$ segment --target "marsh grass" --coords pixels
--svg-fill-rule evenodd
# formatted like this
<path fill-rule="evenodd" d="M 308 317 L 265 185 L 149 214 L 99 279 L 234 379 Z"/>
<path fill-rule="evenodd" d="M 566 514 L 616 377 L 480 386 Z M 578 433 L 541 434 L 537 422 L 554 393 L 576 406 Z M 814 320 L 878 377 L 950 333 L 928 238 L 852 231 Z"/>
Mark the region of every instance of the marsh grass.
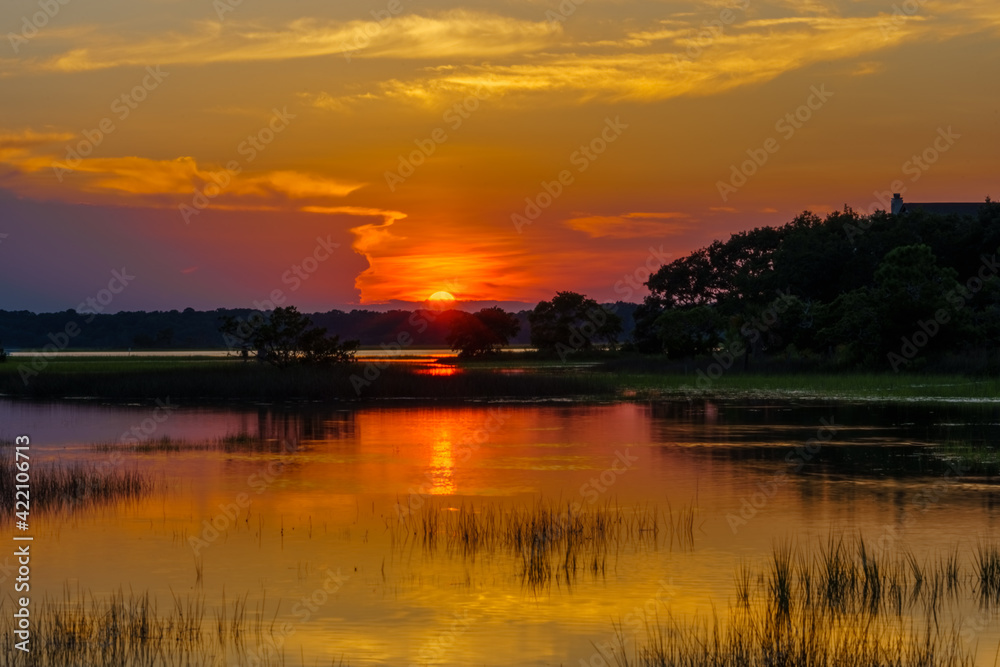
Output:
<path fill-rule="evenodd" d="M 977 592 L 982 602 L 990 604 L 1000 604 L 1000 550 L 997 545 L 980 542 L 977 546 L 973 556 L 976 575 Z"/>
<path fill-rule="evenodd" d="M 964 440 L 948 440 L 933 445 L 932 449 L 935 455 L 952 466 L 963 474 L 990 477 L 1000 474 L 1000 451 L 995 444 L 986 442 L 975 442 Z"/>
<path fill-rule="evenodd" d="M 158 485 L 154 477 L 137 469 L 118 466 L 112 467 L 79 463 L 75 464 L 38 464 L 30 466 L 30 506 L 32 512 L 61 511 L 70 511 L 95 505 L 112 504 L 141 498 L 155 491 Z M 8 449 L 3 457 L 5 474 L 0 474 L 0 497 L 6 500 L 9 507 L 13 507 L 17 483 L 15 475 L 13 453 Z M 6 520 L 13 520 L 13 515 L 5 514 Z"/>
<path fill-rule="evenodd" d="M 964 641 L 957 622 L 962 595 L 970 594 L 995 612 L 1000 601 L 1000 549 L 994 544 L 980 543 L 973 555 L 971 572 L 962 567 L 957 550 L 939 558 L 922 561 L 909 552 L 896 552 L 874 547 L 860 536 L 852 538 L 832 534 L 815 548 L 800 550 L 787 541 L 774 546 L 771 557 L 762 568 L 741 563 L 734 578 L 735 600 L 723 619 L 713 613 L 712 619 L 679 618 L 669 612 L 664 619 L 647 619 L 645 634 L 634 646 L 621 623 L 616 624 L 617 644 L 614 657 L 618 667 L 749 665 L 796 667 L 804 665 L 834 665 L 846 667 L 962 667 L 973 664 L 972 646 Z"/>
<path fill-rule="evenodd" d="M 733 609 L 726 622 L 714 617 L 710 623 L 672 617 L 649 627 L 642 644 L 629 651 L 629 640 L 621 631 L 618 636 L 618 648 L 614 656 L 617 667 L 692 667 L 733 666 L 801 667 L 818 666 L 857 667 L 971 667 L 975 661 L 956 630 L 940 629 L 929 623 L 922 628 L 907 620 L 894 620 L 875 626 L 853 618 L 833 618 L 815 609 L 794 612 L 788 615 L 769 613 L 750 613 Z"/>
<path fill-rule="evenodd" d="M 691 393 L 723 397 L 821 397 L 887 401 L 936 400 L 996 401 L 1000 393 L 1000 377 L 963 374 L 906 374 L 782 369 L 778 367 L 745 371 L 735 367 L 711 383 L 707 393 L 695 389 L 698 370 L 712 362 L 665 362 L 654 357 L 598 357 L 587 363 L 529 362 L 516 354 L 487 364 L 463 364 L 460 374 L 430 374 L 413 364 L 389 363 L 373 375 L 371 364 L 360 363 L 346 366 L 279 368 L 229 359 L 79 358 L 55 358 L 27 386 L 21 381 L 16 364 L 0 364 L 0 395 L 41 398 L 96 397 L 114 400 L 148 400 L 170 396 L 173 400 L 310 401 L 359 401 L 407 398 L 438 400 L 581 398 L 614 397 L 636 399 L 691 397 Z"/>
<path fill-rule="evenodd" d="M 10 649 L 0 652 L 0 667 L 63 667 L 69 665 L 85 665 L 89 667 L 137 667 L 167 665 L 212 666 L 221 664 L 265 666 L 285 664 L 284 656 L 273 650 L 273 623 L 269 625 L 263 612 L 264 600 L 253 612 L 248 613 L 248 596 L 239 597 L 228 606 L 223 596 L 222 606 L 216 613 L 213 633 L 207 618 L 203 595 L 181 597 L 172 593 L 171 603 L 162 614 L 155 599 L 148 594 L 121 590 L 100 599 L 92 594 L 66 588 L 61 599 L 46 598 L 31 606 L 32 632 L 29 654 Z M 0 629 L 0 640 L 9 648 L 17 641 L 12 624 L 6 623 Z M 0 613 L 9 614 L 6 600 L 0 603 Z"/>
<path fill-rule="evenodd" d="M 429 503 L 419 511 L 396 520 L 386 519 L 393 547 L 401 549 L 416 542 L 429 553 L 444 548 L 448 553 L 471 559 L 484 554 L 506 554 L 514 557 L 523 583 L 532 587 L 548 584 L 557 578 L 569 585 L 580 572 L 588 571 L 596 577 L 606 574 L 608 556 L 625 549 L 656 548 L 662 545 L 685 550 L 693 548 L 695 507 L 687 506 L 676 512 L 671 508 L 665 516 L 656 507 L 640 506 L 625 508 L 610 500 L 603 505 L 576 509 L 539 500 L 535 505 L 507 507 L 499 503 L 461 504 L 457 509 Z"/>
<path fill-rule="evenodd" d="M 125 442 L 117 441 L 96 443 L 88 446 L 90 450 L 102 453 L 124 452 L 146 454 L 165 452 L 172 453 L 187 451 L 210 451 L 276 453 L 290 450 L 290 446 L 281 440 L 270 438 L 263 438 L 246 433 L 236 433 L 217 438 L 192 441 L 168 436 L 142 441 L 131 441 Z"/>
<path fill-rule="evenodd" d="M 712 382 L 706 391 L 697 390 L 697 368 L 693 366 L 685 370 L 675 369 L 656 374 L 656 365 L 646 361 L 635 366 L 611 363 L 596 367 L 594 373 L 607 373 L 616 378 L 616 384 L 623 389 L 627 388 L 644 398 L 681 396 L 726 397 L 776 397 L 797 398 L 806 397 L 885 401 L 971 400 L 996 402 L 1000 392 L 1000 378 L 955 375 L 836 372 L 813 372 L 791 373 L 745 372 L 733 369 Z"/>
<path fill-rule="evenodd" d="M 368 365 L 361 363 L 348 366 L 322 367 L 297 366 L 282 369 L 258 363 L 243 363 L 235 360 L 181 361 L 104 360 L 100 362 L 55 359 L 26 386 L 20 379 L 15 363 L 0 365 L 0 395 L 37 398 L 94 397 L 117 400 L 150 400 L 167 396 L 174 400 L 279 400 L 360 401 L 376 399 L 413 398 L 434 400 L 492 398 L 528 399 L 615 395 L 615 379 L 606 374 L 587 374 L 549 369 L 519 375 L 496 372 L 488 369 L 472 369 L 451 375 L 429 375 L 403 364 L 388 364 L 374 375 L 365 375 Z M 360 392 L 354 386 L 361 379 Z"/>

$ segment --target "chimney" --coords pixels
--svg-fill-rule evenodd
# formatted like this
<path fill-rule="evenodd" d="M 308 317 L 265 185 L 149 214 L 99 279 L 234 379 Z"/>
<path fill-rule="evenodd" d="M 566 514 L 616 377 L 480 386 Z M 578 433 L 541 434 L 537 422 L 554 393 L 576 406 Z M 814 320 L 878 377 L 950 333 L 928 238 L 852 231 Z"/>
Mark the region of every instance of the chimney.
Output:
<path fill-rule="evenodd" d="M 901 213 L 903 208 L 903 200 L 900 193 L 894 193 L 893 198 L 891 201 L 891 214 L 897 215 Z"/>

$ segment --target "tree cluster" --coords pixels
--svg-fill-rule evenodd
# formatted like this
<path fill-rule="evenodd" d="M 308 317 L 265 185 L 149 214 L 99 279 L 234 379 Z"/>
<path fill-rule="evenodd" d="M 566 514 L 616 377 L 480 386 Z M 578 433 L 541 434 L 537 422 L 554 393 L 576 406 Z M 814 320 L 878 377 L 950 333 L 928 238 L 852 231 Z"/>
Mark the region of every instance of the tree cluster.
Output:
<path fill-rule="evenodd" d="M 313 326 L 309 317 L 298 312 L 295 306 L 276 308 L 268 314 L 260 314 L 255 318 L 244 320 L 231 316 L 224 316 L 219 330 L 230 349 L 241 353 L 244 358 L 248 358 L 252 352 L 258 359 L 280 367 L 286 367 L 296 363 L 315 365 L 320 364 L 346 363 L 353 361 L 358 347 L 358 340 L 341 341 L 339 335 L 328 336 L 326 328 Z"/>
<path fill-rule="evenodd" d="M 1000 279 L 997 255 L 1000 250 L 1000 206 L 987 200 L 977 216 L 944 216 L 913 212 L 897 216 L 878 211 L 866 217 L 846 208 L 823 219 L 806 211 L 784 226 L 759 228 L 735 234 L 663 266 L 646 281 L 650 294 L 636 311 L 633 344 L 640 352 L 663 353 L 674 358 L 694 356 L 735 345 L 749 357 L 761 354 L 791 352 L 846 364 L 888 364 L 895 370 L 910 366 L 917 357 L 987 348 L 1000 340 Z"/>
<path fill-rule="evenodd" d="M 473 314 L 458 311 L 452 323 L 452 327 L 447 339 L 448 346 L 459 352 L 459 357 L 481 357 L 493 354 L 509 344 L 511 339 L 520 331 L 521 325 L 516 316 L 497 307 L 490 307 Z"/>
<path fill-rule="evenodd" d="M 539 351 L 558 354 L 562 358 L 573 352 L 592 350 L 597 345 L 603 343 L 613 348 L 623 332 L 622 319 L 614 310 L 601 306 L 593 299 L 575 292 L 561 291 L 550 301 L 541 301 L 528 316 L 531 327 L 531 342 Z"/>

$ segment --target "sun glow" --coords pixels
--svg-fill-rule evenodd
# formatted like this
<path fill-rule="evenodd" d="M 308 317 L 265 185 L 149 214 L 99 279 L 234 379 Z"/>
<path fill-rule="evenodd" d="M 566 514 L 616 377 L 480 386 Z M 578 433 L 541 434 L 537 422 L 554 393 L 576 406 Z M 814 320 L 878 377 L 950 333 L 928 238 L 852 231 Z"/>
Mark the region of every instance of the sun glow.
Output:
<path fill-rule="evenodd" d="M 428 301 L 440 303 L 447 302 L 454 302 L 455 298 L 452 294 L 446 291 L 439 291 L 434 293 L 428 297 Z"/>

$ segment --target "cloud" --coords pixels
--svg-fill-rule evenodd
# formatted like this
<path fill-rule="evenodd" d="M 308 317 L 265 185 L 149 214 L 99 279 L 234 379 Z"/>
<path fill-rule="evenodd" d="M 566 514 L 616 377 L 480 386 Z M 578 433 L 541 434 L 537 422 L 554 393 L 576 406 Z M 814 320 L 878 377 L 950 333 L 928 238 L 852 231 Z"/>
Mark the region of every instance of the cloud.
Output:
<path fill-rule="evenodd" d="M 90 25 L 59 32 L 59 38 L 75 45 L 47 59 L 30 61 L 30 68 L 68 72 L 87 71 L 123 66 L 170 65 L 198 65 L 231 62 L 273 61 L 346 54 L 351 58 L 435 59 L 442 58 L 488 58 L 539 50 L 555 43 L 562 34 L 561 24 L 541 21 L 526 21 L 494 14 L 457 9 L 430 16 L 404 14 L 382 23 L 363 21 L 336 22 L 310 18 L 296 19 L 277 29 L 252 23 L 203 21 L 192 24 L 188 31 L 124 39 Z M 4 72 L 17 71 L 18 62 L 4 61 Z"/>
<path fill-rule="evenodd" d="M 677 212 L 631 212 L 613 216 L 591 216 L 574 218 L 564 222 L 565 226 L 576 231 L 582 232 L 593 238 L 603 237 L 624 239 L 644 237 L 660 237 L 681 232 L 687 227 L 684 223 L 671 224 L 665 221 L 688 219 L 689 214 Z"/>
<path fill-rule="evenodd" d="M 812 2 L 804 15 L 739 20 L 716 31 L 707 30 L 697 18 L 661 20 L 647 30 L 633 30 L 615 39 L 574 43 L 568 40 L 543 52 L 522 51 L 517 61 L 458 65 L 429 69 L 414 78 L 381 80 L 365 97 L 408 101 L 422 105 L 435 104 L 482 88 L 511 106 L 538 105 L 544 96 L 549 104 L 661 100 L 684 96 L 707 96 L 770 81 L 786 73 L 829 62 L 843 62 L 855 67 L 859 76 L 878 71 L 872 56 L 909 42 L 941 41 L 984 31 L 995 31 L 1000 24 L 1000 11 L 981 2 L 958 5 L 939 4 L 928 0 L 920 15 L 899 17 L 885 12 L 872 16 L 838 16 L 825 4 Z M 358 95 L 337 98 L 327 93 L 317 105 L 332 109 L 361 100 Z"/>
<path fill-rule="evenodd" d="M 412 81 L 386 81 L 382 88 L 387 92 L 399 92 L 411 97 L 451 95 L 463 89 L 471 90 L 481 87 L 506 94 L 563 93 L 579 102 L 597 99 L 650 101 L 688 95 L 712 95 L 740 87 L 769 81 L 785 73 L 822 62 L 852 59 L 899 44 L 910 34 L 906 27 L 884 36 L 881 17 L 847 18 L 796 17 L 787 19 L 748 21 L 720 34 L 708 44 L 692 41 L 697 32 L 695 28 L 647 33 L 635 33 L 627 39 L 629 49 L 614 53 L 539 54 L 526 63 L 495 65 L 473 65 Z M 630 46 L 637 40 L 649 44 L 654 35 L 661 43 L 659 52 L 639 52 Z"/>
<path fill-rule="evenodd" d="M 277 210 L 317 205 L 343 198 L 362 187 L 364 183 L 293 170 L 280 170 L 257 173 L 231 174 L 225 170 L 214 171 L 198 165 L 193 157 L 183 156 L 168 160 L 129 156 L 90 158 L 67 157 L 67 143 L 78 137 L 72 133 L 28 131 L 0 132 L 0 164 L 5 165 L 4 186 L 27 197 L 96 204 L 126 204 L 156 207 L 175 206 L 180 202 L 190 202 L 195 193 L 218 191 L 211 201 L 221 209 L 244 209 Z"/>

